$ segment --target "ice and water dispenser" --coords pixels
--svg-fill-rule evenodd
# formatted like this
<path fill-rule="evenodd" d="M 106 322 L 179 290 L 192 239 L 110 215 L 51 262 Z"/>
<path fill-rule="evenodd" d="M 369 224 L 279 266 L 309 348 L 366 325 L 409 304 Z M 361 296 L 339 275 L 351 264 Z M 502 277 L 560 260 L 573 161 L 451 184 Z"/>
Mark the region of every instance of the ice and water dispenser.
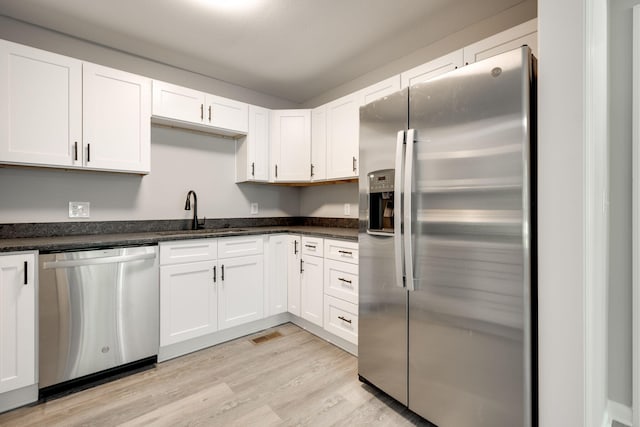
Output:
<path fill-rule="evenodd" d="M 382 233 L 393 234 L 394 230 L 394 169 L 387 169 L 385 170 L 373 171 L 368 174 L 369 182 L 369 210 L 368 231 L 373 234 Z"/>

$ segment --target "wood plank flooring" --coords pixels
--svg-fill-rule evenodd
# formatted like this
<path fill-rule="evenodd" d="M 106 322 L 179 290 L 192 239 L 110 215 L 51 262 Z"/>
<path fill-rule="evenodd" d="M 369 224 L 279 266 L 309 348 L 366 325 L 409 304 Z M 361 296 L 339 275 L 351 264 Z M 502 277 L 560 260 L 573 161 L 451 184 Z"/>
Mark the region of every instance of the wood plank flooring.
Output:
<path fill-rule="evenodd" d="M 5 426 L 237 426 L 404 426 L 429 424 L 377 390 L 359 382 L 357 375 L 357 358 L 292 324 L 286 324 L 159 364 L 155 367 L 99 386 L 35 405 L 21 408 L 0 415 L 0 425 Z M 280 334 L 256 344 L 251 339 L 275 332 Z"/>

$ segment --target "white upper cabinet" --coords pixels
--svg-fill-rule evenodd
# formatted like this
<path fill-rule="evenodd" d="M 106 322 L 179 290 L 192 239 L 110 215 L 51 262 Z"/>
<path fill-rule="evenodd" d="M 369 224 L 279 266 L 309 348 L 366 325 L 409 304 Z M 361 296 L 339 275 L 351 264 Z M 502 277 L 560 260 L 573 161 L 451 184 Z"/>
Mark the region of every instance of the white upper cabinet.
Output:
<path fill-rule="evenodd" d="M 196 124 L 203 124 L 204 118 L 205 94 L 195 90 L 160 81 L 153 80 L 152 111 L 153 117 L 161 117 L 184 122 Z"/>
<path fill-rule="evenodd" d="M 82 164 L 80 157 L 75 157 L 75 149 L 81 151 L 82 137 L 82 62 L 75 59 L 5 41 L 0 41 L 0 159 L 2 163 L 67 167 Z"/>
<path fill-rule="evenodd" d="M 143 77 L 5 41 L 0 41 L 0 163 L 71 168 L 83 168 L 123 172 L 148 173 L 150 168 L 150 124 L 151 80 Z"/>
<path fill-rule="evenodd" d="M 356 92 L 326 104 L 327 123 L 326 134 L 327 141 L 326 156 L 327 179 L 357 178 L 358 174 L 359 128 L 359 109 L 361 105 L 361 92 Z"/>
<path fill-rule="evenodd" d="M 151 99 L 151 80 L 137 75 L 89 63 L 83 63 L 83 116 L 84 166 L 93 169 L 146 173 L 150 172 L 150 137 Z"/>
<path fill-rule="evenodd" d="M 248 104 L 241 102 L 218 96 L 207 94 L 205 98 L 205 104 L 207 108 L 206 112 L 205 123 L 218 129 L 234 131 L 245 135 L 248 131 Z"/>
<path fill-rule="evenodd" d="M 158 123 L 184 127 L 229 136 L 247 135 L 248 127 L 248 104 L 233 100 L 205 93 L 188 88 L 160 81 L 153 80 L 153 121 Z"/>
<path fill-rule="evenodd" d="M 311 115 L 312 130 L 311 143 L 311 180 L 316 181 L 325 180 L 327 176 L 326 173 L 326 148 L 327 144 L 326 135 L 326 106 L 323 105 L 312 110 Z"/>
<path fill-rule="evenodd" d="M 464 63 L 469 64 L 525 45 L 529 46 L 536 57 L 538 56 L 537 19 L 533 19 L 524 23 L 470 45 L 464 48 Z"/>
<path fill-rule="evenodd" d="M 273 110 L 271 124 L 271 168 L 270 172 L 271 180 L 275 182 L 304 182 L 310 180 L 311 170 L 311 111 L 307 109 L 296 109 L 292 110 Z"/>
<path fill-rule="evenodd" d="M 413 68 L 405 72 L 401 73 L 401 84 L 402 88 L 408 87 L 415 84 L 427 81 L 433 78 L 462 66 L 463 64 L 463 50 L 459 49 L 446 55 Z"/>
<path fill-rule="evenodd" d="M 362 90 L 361 94 L 362 100 L 362 105 L 365 105 L 371 102 L 393 93 L 401 89 L 401 75 L 396 75 L 389 78 L 368 87 Z"/>
<path fill-rule="evenodd" d="M 236 182 L 244 182 L 248 181 L 265 182 L 269 180 L 269 157 L 270 135 L 270 110 L 265 108 L 249 105 L 249 126 L 247 136 L 236 140 Z"/>

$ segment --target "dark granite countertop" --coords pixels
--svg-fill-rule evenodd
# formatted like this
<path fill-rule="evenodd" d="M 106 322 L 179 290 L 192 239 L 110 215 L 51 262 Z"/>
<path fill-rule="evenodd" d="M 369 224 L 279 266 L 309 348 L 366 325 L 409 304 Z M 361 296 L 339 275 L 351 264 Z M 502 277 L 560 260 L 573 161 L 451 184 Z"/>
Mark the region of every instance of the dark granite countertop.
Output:
<path fill-rule="evenodd" d="M 250 235 L 285 233 L 311 235 L 326 238 L 344 239 L 357 242 L 358 236 L 358 228 L 352 228 L 316 226 L 306 225 L 281 225 L 279 226 L 265 226 L 229 228 L 210 228 L 196 231 L 188 230 L 154 231 L 122 233 L 116 233 L 37 237 L 7 238 L 0 238 L 0 252 L 6 252 L 32 250 L 38 250 L 42 252 L 51 252 L 122 246 L 150 245 L 165 241 Z"/>

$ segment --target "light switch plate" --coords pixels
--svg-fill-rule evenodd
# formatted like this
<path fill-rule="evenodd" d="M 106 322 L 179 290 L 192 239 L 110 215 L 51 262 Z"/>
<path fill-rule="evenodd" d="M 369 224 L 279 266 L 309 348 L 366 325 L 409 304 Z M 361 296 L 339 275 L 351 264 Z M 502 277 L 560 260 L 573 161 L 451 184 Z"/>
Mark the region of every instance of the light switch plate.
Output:
<path fill-rule="evenodd" d="M 250 210 L 251 214 L 258 214 L 259 210 L 259 206 L 258 203 L 251 203 L 250 206 Z"/>
<path fill-rule="evenodd" d="M 69 202 L 69 218 L 90 218 L 90 202 Z"/>

